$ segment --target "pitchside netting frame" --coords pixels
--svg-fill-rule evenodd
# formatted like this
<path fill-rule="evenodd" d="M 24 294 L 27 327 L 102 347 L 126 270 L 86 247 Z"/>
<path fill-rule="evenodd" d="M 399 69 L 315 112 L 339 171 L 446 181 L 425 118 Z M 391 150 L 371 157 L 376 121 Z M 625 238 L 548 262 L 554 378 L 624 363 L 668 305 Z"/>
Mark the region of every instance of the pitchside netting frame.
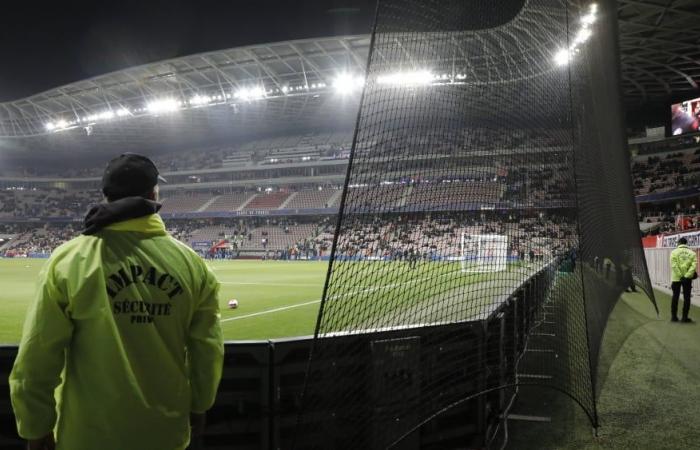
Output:
<path fill-rule="evenodd" d="M 552 388 L 569 396 L 583 408 L 595 428 L 599 425 L 596 403 L 598 353 L 607 319 L 624 288 L 635 281 L 655 304 L 641 247 L 632 193 L 620 103 L 615 5 L 613 1 L 552 0 L 379 0 L 349 165 L 306 379 L 297 432 L 319 427 L 328 434 L 323 448 L 430 448 L 430 423 L 464 406 L 490 412 L 480 437 L 464 446 L 489 447 L 506 414 L 513 386 L 531 385 Z M 509 254 L 519 255 L 504 271 L 454 275 L 462 270 L 453 247 L 465 222 L 473 234 L 507 235 Z M 339 344 L 330 337 L 380 330 L 409 330 L 396 341 L 379 337 Z M 384 254 L 381 269 L 369 262 Z M 604 271 L 595 261 L 608 261 Z M 445 325 L 423 329 L 425 323 Z"/>
<path fill-rule="evenodd" d="M 507 267 L 508 247 L 508 240 L 507 236 L 491 234 L 473 235 L 462 233 L 460 242 L 461 256 L 461 268 L 463 273 L 480 273 L 505 271 Z"/>

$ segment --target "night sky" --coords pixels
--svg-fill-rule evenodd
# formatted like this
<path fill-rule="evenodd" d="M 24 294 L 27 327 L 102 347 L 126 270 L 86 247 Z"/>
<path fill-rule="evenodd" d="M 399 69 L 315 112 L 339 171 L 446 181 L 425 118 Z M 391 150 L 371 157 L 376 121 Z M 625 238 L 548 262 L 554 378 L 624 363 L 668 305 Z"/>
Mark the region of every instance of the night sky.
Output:
<path fill-rule="evenodd" d="M 182 0 L 98 1 L 29 2 L 13 3 L 12 11 L 0 14 L 0 101 L 22 98 L 54 87 L 132 66 L 190 54 L 245 45 L 322 36 L 370 33 L 376 1 L 368 0 L 306 0 L 302 1 Z"/>

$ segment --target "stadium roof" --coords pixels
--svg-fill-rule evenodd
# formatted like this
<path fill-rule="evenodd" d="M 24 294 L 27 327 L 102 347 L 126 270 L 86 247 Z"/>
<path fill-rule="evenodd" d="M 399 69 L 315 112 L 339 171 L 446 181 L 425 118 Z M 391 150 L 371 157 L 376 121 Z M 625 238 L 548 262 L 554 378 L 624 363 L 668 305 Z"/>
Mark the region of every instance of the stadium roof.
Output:
<path fill-rule="evenodd" d="M 249 46 L 187 56 L 135 67 L 77 82 L 25 98 L 0 104 L 0 137 L 13 140 L 16 147 L 60 151 L 94 150 L 97 146 L 103 151 L 155 148 L 164 144 L 183 145 L 220 141 L 225 137 L 283 132 L 305 128 L 348 128 L 353 126 L 359 95 L 324 95 L 339 76 L 363 73 L 369 48 L 369 35 L 309 39 Z M 640 101 L 671 96 L 698 89 L 697 81 L 700 77 L 700 16 L 696 0 L 619 0 L 619 24 L 624 91 L 627 101 Z M 349 78 L 343 81 L 350 90 L 354 81 Z M 171 109 L 182 109 L 179 114 L 168 114 Z M 550 31 L 539 30 L 542 37 Z"/>
<path fill-rule="evenodd" d="M 301 40 L 249 46 L 187 56 L 131 68 L 77 82 L 25 98 L 0 104 L 0 137 L 21 139 L 23 146 L 29 148 L 72 148 L 78 150 L 98 145 L 102 149 L 114 146 L 123 149 L 133 145 L 141 147 L 163 143 L 163 134 L 169 134 L 173 143 L 183 144 L 188 140 L 199 143 L 223 134 L 227 136 L 296 127 L 313 123 L 319 127 L 332 127 L 342 122 L 344 111 L 354 117 L 358 99 L 351 97 L 336 99 L 319 95 L 327 87 L 326 83 L 340 72 L 363 73 L 370 38 L 365 35 Z M 168 110 L 184 99 L 187 103 L 187 114 L 168 114 Z M 70 128 L 79 131 L 60 133 L 55 131 L 62 128 Z M 263 85 L 268 92 L 260 92 Z"/>
<path fill-rule="evenodd" d="M 618 16 L 622 71 L 625 95 L 627 99 L 649 100 L 658 97 L 666 98 L 673 97 L 694 91 L 699 95 L 700 71 L 700 0 L 618 0 Z"/>

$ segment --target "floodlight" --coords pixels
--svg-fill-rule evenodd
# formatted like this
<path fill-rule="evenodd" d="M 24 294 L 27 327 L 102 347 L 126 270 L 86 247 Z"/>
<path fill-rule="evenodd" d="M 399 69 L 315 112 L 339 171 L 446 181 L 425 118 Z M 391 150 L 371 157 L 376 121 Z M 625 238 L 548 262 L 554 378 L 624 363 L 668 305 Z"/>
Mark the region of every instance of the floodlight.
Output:
<path fill-rule="evenodd" d="M 196 95 L 189 100 L 190 104 L 195 106 L 207 104 L 207 103 L 211 102 L 211 97 L 207 96 L 200 95 Z"/>
<path fill-rule="evenodd" d="M 591 30 L 587 28 L 582 28 L 577 34 L 574 40 L 574 45 L 584 43 L 589 39 L 592 34 Z"/>
<path fill-rule="evenodd" d="M 360 76 L 355 76 L 351 74 L 345 72 L 336 76 L 333 82 L 333 86 L 335 91 L 342 95 L 345 95 L 350 93 L 361 88 L 364 83 L 364 78 Z"/>
<path fill-rule="evenodd" d="M 418 86 L 431 84 L 435 77 L 429 70 L 420 70 L 418 71 L 414 71 L 390 73 L 385 75 L 382 75 L 377 78 L 377 82 L 381 84 L 399 86 Z"/>
<path fill-rule="evenodd" d="M 559 66 L 563 66 L 569 63 L 570 59 L 570 51 L 565 49 L 562 49 L 555 54 L 554 59 L 555 63 Z"/>
<path fill-rule="evenodd" d="M 178 101 L 172 98 L 167 98 L 163 99 L 160 99 L 149 102 L 146 106 L 146 108 L 149 112 L 157 114 L 160 113 L 165 113 L 175 111 L 179 109 L 179 105 Z"/>
<path fill-rule="evenodd" d="M 248 101 L 263 99 L 266 95 L 266 90 L 262 87 L 252 87 L 250 88 L 242 88 L 238 90 L 234 93 L 234 97 L 241 100 Z"/>

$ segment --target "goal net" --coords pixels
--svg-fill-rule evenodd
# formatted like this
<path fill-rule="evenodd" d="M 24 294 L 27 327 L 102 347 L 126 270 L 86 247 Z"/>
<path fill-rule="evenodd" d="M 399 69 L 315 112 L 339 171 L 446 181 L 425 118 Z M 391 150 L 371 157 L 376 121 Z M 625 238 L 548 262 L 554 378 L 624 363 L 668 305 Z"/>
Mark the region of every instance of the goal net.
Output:
<path fill-rule="evenodd" d="M 478 272 L 476 273 L 505 271 L 508 251 L 508 238 L 504 235 L 471 235 L 463 233 L 461 239 L 461 266 L 462 272 Z"/>

